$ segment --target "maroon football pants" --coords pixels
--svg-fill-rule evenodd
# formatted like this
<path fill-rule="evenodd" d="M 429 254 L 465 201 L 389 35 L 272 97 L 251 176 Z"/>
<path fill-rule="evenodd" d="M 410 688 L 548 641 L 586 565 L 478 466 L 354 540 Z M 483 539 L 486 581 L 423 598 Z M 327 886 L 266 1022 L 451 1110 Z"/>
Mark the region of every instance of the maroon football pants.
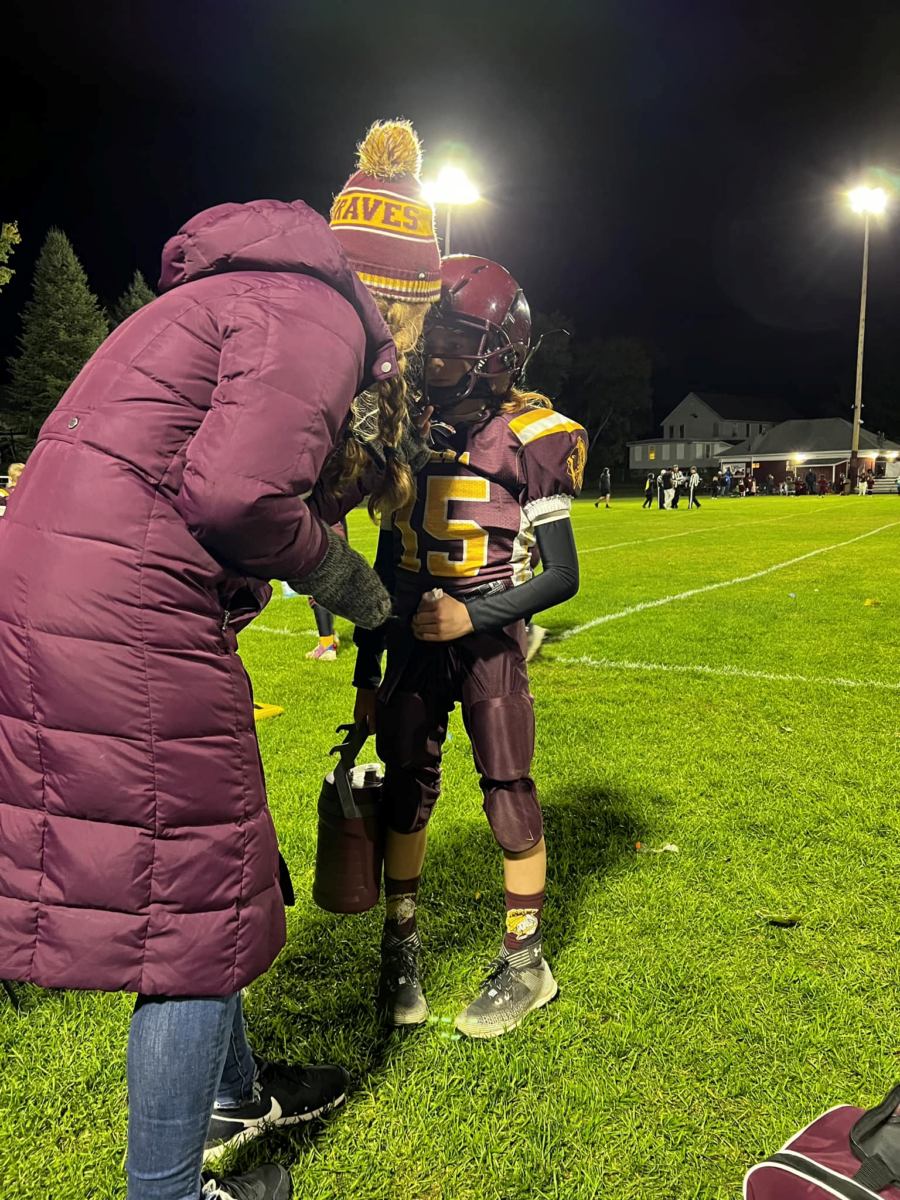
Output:
<path fill-rule="evenodd" d="M 450 711 L 458 701 L 472 746 L 484 799 L 484 809 L 495 838 L 503 850 L 518 853 L 537 845 L 542 836 L 542 816 L 531 771 L 535 735 L 534 712 L 525 663 L 525 623 L 519 622 L 502 630 L 471 634 L 450 643 L 427 643 L 416 640 L 408 628 L 396 632 L 389 642 L 386 675 L 377 697 L 377 751 L 385 766 L 383 801 L 389 828 L 405 835 L 424 829 L 440 793 L 442 750 Z"/>

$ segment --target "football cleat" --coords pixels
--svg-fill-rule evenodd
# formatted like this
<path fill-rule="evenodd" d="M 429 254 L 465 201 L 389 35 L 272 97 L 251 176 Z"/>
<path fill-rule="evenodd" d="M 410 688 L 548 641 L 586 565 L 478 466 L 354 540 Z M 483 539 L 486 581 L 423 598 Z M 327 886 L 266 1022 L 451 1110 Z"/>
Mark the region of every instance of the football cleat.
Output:
<path fill-rule="evenodd" d="M 316 646 L 314 650 L 307 653 L 305 658 L 320 661 L 335 661 L 337 657 L 337 650 L 336 645 L 333 641 L 330 646 L 325 647 L 320 644 Z"/>
<path fill-rule="evenodd" d="M 527 641 L 526 662 L 531 662 L 539 652 L 544 641 L 549 631 L 545 628 L 535 624 L 531 623 L 526 628 Z"/>
<path fill-rule="evenodd" d="M 472 1038 L 489 1038 L 498 1036 L 519 1026 L 530 1012 L 542 1007 L 555 998 L 558 993 L 558 986 L 543 955 L 538 940 L 532 948 L 511 952 L 503 946 L 498 956 L 491 965 L 477 997 L 456 1019 L 456 1030 Z"/>
<path fill-rule="evenodd" d="M 382 944 L 382 959 L 378 995 L 378 1007 L 389 1023 L 395 1026 L 406 1026 L 420 1024 L 427 1020 L 428 1009 L 420 981 L 419 956 L 422 944 L 415 928 L 410 935 L 400 941 L 384 940 Z"/>

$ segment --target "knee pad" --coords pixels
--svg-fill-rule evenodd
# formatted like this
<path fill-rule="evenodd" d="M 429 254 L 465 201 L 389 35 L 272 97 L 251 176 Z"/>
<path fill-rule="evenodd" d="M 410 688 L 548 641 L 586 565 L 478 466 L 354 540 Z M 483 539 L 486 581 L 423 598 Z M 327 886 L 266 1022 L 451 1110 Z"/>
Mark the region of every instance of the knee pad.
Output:
<path fill-rule="evenodd" d="M 537 844 L 543 834 L 542 817 L 534 783 L 530 776 L 535 730 L 533 703 L 530 694 L 520 692 L 478 701 L 468 709 L 467 724 L 484 796 L 484 810 L 494 836 L 501 848 L 512 853 L 522 852 Z"/>
<path fill-rule="evenodd" d="M 543 835 L 542 811 L 539 804 L 533 779 L 529 776 L 510 782 L 481 781 L 484 794 L 484 810 L 496 841 L 502 849 L 511 853 L 521 853 L 530 849 L 538 843 Z"/>

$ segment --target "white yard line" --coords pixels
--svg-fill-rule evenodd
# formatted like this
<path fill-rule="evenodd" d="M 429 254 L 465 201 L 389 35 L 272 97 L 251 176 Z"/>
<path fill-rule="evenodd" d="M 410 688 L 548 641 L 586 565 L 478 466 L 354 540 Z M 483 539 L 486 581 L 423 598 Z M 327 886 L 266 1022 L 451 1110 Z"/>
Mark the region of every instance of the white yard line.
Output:
<path fill-rule="evenodd" d="M 746 526 L 770 523 L 789 519 L 802 514 L 795 512 L 778 517 L 756 521 L 744 521 L 739 523 L 714 527 L 695 528 L 677 533 L 657 537 L 643 538 L 619 543 L 603 545 L 578 551 L 579 555 L 642 544 L 697 534 L 713 533 L 738 529 Z"/>
<path fill-rule="evenodd" d="M 264 625 L 254 621 L 247 625 L 241 632 L 255 631 L 294 637 L 302 637 L 317 636 L 316 629 L 303 630 L 299 631 L 290 629 L 286 627 L 277 628 Z"/>
<path fill-rule="evenodd" d="M 781 563 L 775 564 L 760 571 L 660 598 L 630 606 L 620 611 L 604 615 L 568 630 L 560 635 L 563 640 L 605 623 L 633 615 L 639 612 L 659 607 L 745 582 L 751 581 L 802 562 L 815 556 L 841 548 L 865 539 L 892 527 L 900 525 L 900 521 L 894 521 L 846 541 L 816 549 Z"/>
<path fill-rule="evenodd" d="M 776 682 L 819 684 L 857 688 L 873 688 L 900 691 L 900 682 L 891 682 L 833 677 L 806 676 L 797 674 L 772 673 L 724 665 L 717 667 L 695 664 L 670 664 L 608 659 L 604 658 L 596 659 L 586 656 L 576 658 L 560 657 L 551 661 L 573 665 L 579 665 L 616 670 L 625 670 L 658 673 L 694 672 L 713 676 L 745 678 Z"/>

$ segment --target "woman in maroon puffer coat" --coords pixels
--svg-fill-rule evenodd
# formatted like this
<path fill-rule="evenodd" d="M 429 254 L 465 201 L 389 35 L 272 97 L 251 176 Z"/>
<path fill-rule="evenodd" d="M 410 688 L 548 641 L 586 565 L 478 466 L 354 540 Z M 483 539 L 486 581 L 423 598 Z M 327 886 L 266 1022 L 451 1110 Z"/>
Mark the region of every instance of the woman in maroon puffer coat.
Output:
<path fill-rule="evenodd" d="M 392 240 L 362 229 L 346 255 L 337 234 L 303 203 L 260 202 L 211 208 L 186 225 L 164 250 L 160 297 L 116 329 L 91 359 L 48 419 L 0 531 L 0 975 L 49 987 L 139 992 L 129 1043 L 129 1200 L 195 1200 L 201 1189 L 200 1164 L 270 1124 L 306 1120 L 342 1101 L 347 1077 L 338 1067 L 302 1071 L 253 1059 L 244 1030 L 239 991 L 270 967 L 286 938 L 276 839 L 265 796 L 249 683 L 237 653 L 236 633 L 268 600 L 268 579 L 280 578 L 364 627 L 383 622 L 390 603 L 376 575 L 304 502 L 326 465 L 348 485 L 367 456 L 347 433 L 353 399 L 365 388 L 377 403 L 379 432 L 396 447 L 407 398 L 384 313 L 420 324 L 441 278 L 435 236 L 420 242 L 415 305 L 403 304 L 387 285 L 405 280 L 406 264 L 392 270 Z M 267 1167 L 241 1179 L 204 1185 L 204 1195 L 282 1199 L 290 1194 L 290 1177 L 280 1167 Z M 395 451 L 383 487 L 402 487 L 402 465 Z M 376 302 L 356 272 L 383 281 Z"/>

